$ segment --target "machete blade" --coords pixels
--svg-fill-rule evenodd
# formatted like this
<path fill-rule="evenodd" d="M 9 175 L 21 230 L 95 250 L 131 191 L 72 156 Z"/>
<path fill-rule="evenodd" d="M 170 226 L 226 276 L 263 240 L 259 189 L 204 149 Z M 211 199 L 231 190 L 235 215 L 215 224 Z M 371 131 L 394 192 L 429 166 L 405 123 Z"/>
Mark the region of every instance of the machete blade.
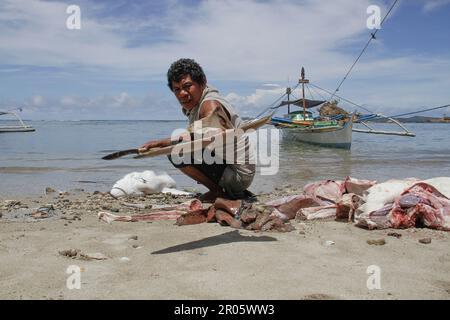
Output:
<path fill-rule="evenodd" d="M 124 150 L 112 153 L 101 158 L 104 160 L 111 160 L 116 159 L 123 156 L 131 154 L 139 154 L 139 149 L 127 149 L 129 150 Z"/>

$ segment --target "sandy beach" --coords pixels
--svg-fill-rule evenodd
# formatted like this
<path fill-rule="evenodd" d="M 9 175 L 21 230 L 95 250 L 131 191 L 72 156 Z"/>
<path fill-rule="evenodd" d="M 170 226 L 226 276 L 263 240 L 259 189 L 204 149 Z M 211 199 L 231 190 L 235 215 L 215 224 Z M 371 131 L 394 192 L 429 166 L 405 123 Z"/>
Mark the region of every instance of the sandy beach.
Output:
<path fill-rule="evenodd" d="M 142 208 L 155 204 L 180 203 L 187 199 L 159 194 L 124 200 L 116 200 L 106 193 L 77 190 L 65 193 L 51 192 L 41 196 L 0 199 L 0 260 L 0 299 L 287 299 L 291 300 L 314 299 L 450 299 L 450 233 L 431 229 L 381 230 L 368 231 L 354 226 L 350 223 L 333 221 L 290 221 L 296 230 L 287 233 L 240 230 L 211 223 L 183 226 L 176 226 L 173 221 L 131 222 L 113 222 L 109 224 L 98 220 L 97 212 L 107 210 L 118 215 L 143 213 L 146 209 L 133 209 L 128 203 L 138 204 Z M 52 205 L 53 209 L 47 217 L 30 217 L 29 211 L 45 205 Z M 80 289 L 69 288 L 68 281 L 73 268 L 80 270 Z M 259 202 L 288 194 L 293 190 L 279 189 L 273 193 L 259 196 Z M 72 257 L 60 254 L 76 248 L 78 254 Z M 385 245 L 368 244 L 373 240 L 385 240 Z M 379 270 L 379 277 L 374 283 L 372 269 Z M 420 243 L 423 238 L 430 238 L 432 243 Z"/>

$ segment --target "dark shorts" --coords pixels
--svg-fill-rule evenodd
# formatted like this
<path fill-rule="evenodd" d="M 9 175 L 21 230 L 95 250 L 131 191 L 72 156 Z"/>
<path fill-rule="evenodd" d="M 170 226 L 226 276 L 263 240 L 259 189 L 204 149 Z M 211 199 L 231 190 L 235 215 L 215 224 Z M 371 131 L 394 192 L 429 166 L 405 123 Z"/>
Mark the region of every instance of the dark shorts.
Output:
<path fill-rule="evenodd" d="M 191 166 L 199 170 L 214 182 L 214 183 L 219 184 L 219 180 L 220 181 L 227 166 L 227 164 L 218 164 L 214 163 L 212 164 L 200 163 L 196 163 L 192 160 L 190 164 L 180 163 L 182 164 L 175 164 L 172 159 L 170 154 L 169 156 L 168 154 L 168 158 L 170 162 L 174 165 L 174 167 L 179 169 L 184 167 Z"/>

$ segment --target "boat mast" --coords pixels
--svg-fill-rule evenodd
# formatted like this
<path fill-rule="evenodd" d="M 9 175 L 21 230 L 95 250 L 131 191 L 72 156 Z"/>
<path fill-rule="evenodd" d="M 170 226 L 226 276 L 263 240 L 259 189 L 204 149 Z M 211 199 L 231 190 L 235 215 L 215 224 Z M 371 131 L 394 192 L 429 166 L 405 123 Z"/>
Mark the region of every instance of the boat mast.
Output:
<path fill-rule="evenodd" d="M 290 100 L 291 89 L 292 88 L 288 87 L 286 89 L 287 98 L 288 106 L 288 115 L 290 112 L 290 102 L 289 104 Z"/>
<path fill-rule="evenodd" d="M 305 83 L 309 83 L 309 80 L 307 79 L 305 79 L 305 74 L 304 67 L 302 67 L 301 72 L 301 79 L 299 79 L 299 83 L 303 84 L 302 85 L 302 91 L 303 109 L 304 113 L 303 114 L 303 119 L 306 120 L 306 105 L 304 89 L 304 85 Z"/>

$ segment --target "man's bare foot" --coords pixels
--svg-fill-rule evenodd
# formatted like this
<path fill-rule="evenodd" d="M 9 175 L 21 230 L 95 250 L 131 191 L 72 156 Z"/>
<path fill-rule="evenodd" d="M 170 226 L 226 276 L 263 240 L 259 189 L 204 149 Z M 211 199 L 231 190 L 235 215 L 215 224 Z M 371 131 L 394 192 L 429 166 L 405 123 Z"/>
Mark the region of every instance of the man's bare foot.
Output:
<path fill-rule="evenodd" d="M 199 199 L 202 202 L 210 203 L 214 203 L 216 199 L 216 198 L 220 197 L 221 198 L 227 198 L 227 194 L 221 191 L 208 191 L 200 196 Z"/>

